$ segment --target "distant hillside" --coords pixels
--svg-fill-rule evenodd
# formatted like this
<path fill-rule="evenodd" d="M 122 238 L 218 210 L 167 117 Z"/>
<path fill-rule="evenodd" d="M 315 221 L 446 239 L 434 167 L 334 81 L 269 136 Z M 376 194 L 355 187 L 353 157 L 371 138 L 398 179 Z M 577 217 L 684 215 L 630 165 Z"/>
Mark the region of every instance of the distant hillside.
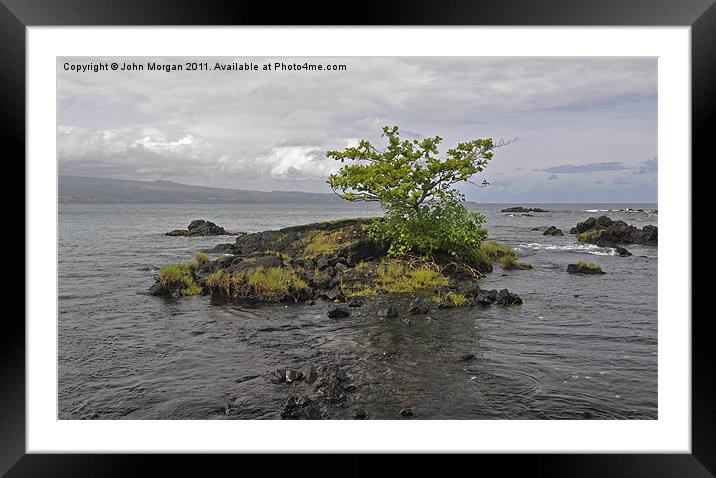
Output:
<path fill-rule="evenodd" d="M 144 181 L 68 176 L 60 175 L 58 179 L 58 194 L 60 203 L 257 203 L 335 203 L 341 201 L 336 195 L 328 193 L 310 193 L 294 191 L 277 191 L 267 192 L 206 187 L 181 184 L 170 181 Z"/>

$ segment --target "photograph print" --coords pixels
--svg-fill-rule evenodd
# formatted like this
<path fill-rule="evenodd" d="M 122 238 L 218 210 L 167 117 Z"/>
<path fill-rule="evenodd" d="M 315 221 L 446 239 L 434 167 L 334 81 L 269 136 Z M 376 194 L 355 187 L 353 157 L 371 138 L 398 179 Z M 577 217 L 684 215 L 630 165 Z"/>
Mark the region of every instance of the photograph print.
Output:
<path fill-rule="evenodd" d="M 321 420 L 657 420 L 657 280 L 658 244 L 657 57 L 57 57 L 58 244 L 58 420 Z"/>

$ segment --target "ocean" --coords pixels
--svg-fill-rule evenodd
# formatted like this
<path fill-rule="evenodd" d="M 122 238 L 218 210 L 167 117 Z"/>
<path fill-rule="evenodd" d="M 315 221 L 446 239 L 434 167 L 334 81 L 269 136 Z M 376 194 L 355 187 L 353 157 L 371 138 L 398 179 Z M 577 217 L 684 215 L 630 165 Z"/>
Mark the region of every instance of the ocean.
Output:
<path fill-rule="evenodd" d="M 501 209 L 515 204 L 478 206 L 486 218 L 490 237 L 515 249 L 532 270 L 504 271 L 498 267 L 481 282 L 484 289 L 507 288 L 523 297 L 523 306 L 462 308 L 432 312 L 428 318 L 381 320 L 359 311 L 347 319 L 327 319 L 323 303 L 255 305 L 217 302 L 208 297 L 159 298 L 146 294 L 163 263 L 189 261 L 196 251 L 235 240 L 231 237 L 166 237 L 163 232 L 186 227 L 192 219 L 208 219 L 230 230 L 252 232 L 332 219 L 378 215 L 380 209 L 370 204 L 327 205 L 297 204 L 59 204 L 58 230 L 58 419 L 277 419 L 291 391 L 264 378 L 267 373 L 280 368 L 337 362 L 345 369 L 355 387 L 345 406 L 345 419 L 357 408 L 376 419 L 400 419 L 401 404 L 410 401 L 417 419 L 657 419 L 657 247 L 626 245 L 633 257 L 617 257 L 612 249 L 580 244 L 567 232 L 579 221 L 602 214 L 639 226 L 659 224 L 655 204 L 529 204 L 551 211 L 529 215 L 501 213 Z M 568 275 L 566 266 L 580 259 L 599 263 L 608 274 L 597 276 Z M 564 236 L 544 236 L 541 231 L 553 225 L 564 230 Z M 224 414 L 228 400 L 239 406 L 230 417 Z M 475 354 L 475 361 L 460 361 L 464 354 Z"/>

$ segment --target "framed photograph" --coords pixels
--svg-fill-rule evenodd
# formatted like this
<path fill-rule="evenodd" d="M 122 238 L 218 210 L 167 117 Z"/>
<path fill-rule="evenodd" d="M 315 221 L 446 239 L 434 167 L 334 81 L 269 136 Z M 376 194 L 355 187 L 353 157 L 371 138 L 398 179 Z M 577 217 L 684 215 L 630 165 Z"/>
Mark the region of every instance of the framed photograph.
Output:
<path fill-rule="evenodd" d="M 557 476 L 714 476 L 714 403 L 704 327 L 691 313 L 691 152 L 704 148 L 714 106 L 716 8 L 711 1 L 585 2 L 396 3 L 338 18 L 320 7 L 279 9 L 240 3 L 46 2 L 1 0 L 4 123 L 11 144 L 26 161 L 26 321 L 8 320 L 3 360 L 1 471 L 9 476 L 92 473 L 128 460 L 117 453 L 480 453 L 492 461 L 509 452 Z"/>

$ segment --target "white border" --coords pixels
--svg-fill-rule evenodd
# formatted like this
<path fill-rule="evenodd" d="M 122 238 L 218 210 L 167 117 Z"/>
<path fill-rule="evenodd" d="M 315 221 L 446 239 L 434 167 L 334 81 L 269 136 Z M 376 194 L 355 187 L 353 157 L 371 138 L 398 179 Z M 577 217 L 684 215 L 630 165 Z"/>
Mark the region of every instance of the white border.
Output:
<path fill-rule="evenodd" d="M 27 452 L 190 451 L 430 451 L 541 452 L 545 451 L 654 452 L 690 452 L 690 217 L 690 29 L 680 27 L 658 28 L 556 28 L 552 27 L 368 28 L 214 28 L 76 28 L 31 27 L 27 32 L 27 236 L 28 240 L 27 313 Z M 336 421 L 314 422 L 248 421 L 57 421 L 57 382 L 56 302 L 47 292 L 56 289 L 56 275 L 47 269 L 56 264 L 56 244 L 47 232 L 57 228 L 56 149 L 56 56 L 180 56 L 659 56 L 659 224 L 660 228 L 659 289 L 658 421 Z"/>

